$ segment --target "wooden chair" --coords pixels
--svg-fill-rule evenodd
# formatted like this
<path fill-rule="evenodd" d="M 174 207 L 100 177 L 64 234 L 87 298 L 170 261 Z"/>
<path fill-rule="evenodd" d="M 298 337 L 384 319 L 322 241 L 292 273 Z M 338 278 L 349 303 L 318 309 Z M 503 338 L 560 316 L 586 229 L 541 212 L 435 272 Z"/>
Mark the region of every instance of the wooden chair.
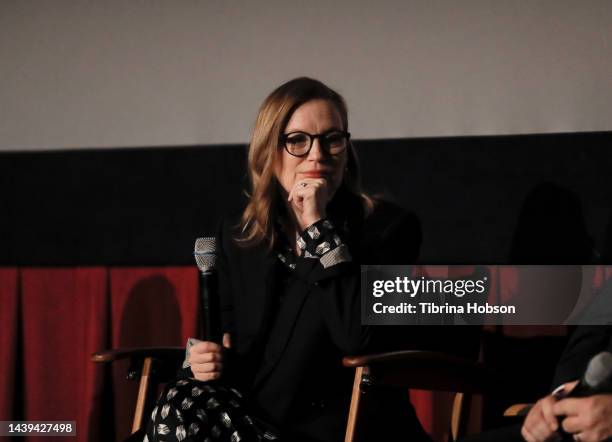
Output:
<path fill-rule="evenodd" d="M 533 407 L 534 403 L 520 403 L 512 405 L 505 410 L 503 416 L 506 417 L 513 417 L 526 416 L 531 408 Z"/>
<path fill-rule="evenodd" d="M 355 376 L 345 438 L 345 442 L 353 442 L 358 440 L 359 427 L 358 423 L 362 404 L 368 399 L 368 390 L 379 386 L 456 392 L 453 408 L 451 427 L 454 440 L 465 435 L 472 393 L 482 393 L 492 390 L 500 380 L 481 364 L 465 359 L 436 352 L 422 351 L 401 351 L 364 356 L 344 357 L 343 364 L 347 367 L 355 368 Z M 173 378 L 185 356 L 185 350 L 181 347 L 121 349 L 95 353 L 92 357 L 93 361 L 106 363 L 126 359 L 130 360 L 128 379 L 141 379 L 132 426 L 132 435 L 129 440 L 142 440 L 144 433 L 144 426 L 155 402 L 154 392 L 157 391 L 157 385 Z"/>
<path fill-rule="evenodd" d="M 93 362 L 108 363 L 126 359 L 130 360 L 127 378 L 131 380 L 139 380 L 139 388 L 132 425 L 132 436 L 128 439 L 141 440 L 144 436 L 144 427 L 156 401 L 155 393 L 159 384 L 167 382 L 174 378 L 185 357 L 185 347 L 153 347 L 145 348 L 115 349 L 92 354 Z"/>
<path fill-rule="evenodd" d="M 500 378 L 479 363 L 466 359 L 437 352 L 421 351 L 400 351 L 366 356 L 346 357 L 342 360 L 345 366 L 356 368 L 345 438 L 345 442 L 353 442 L 358 440 L 358 424 L 362 402 L 367 400 L 369 390 L 378 386 L 456 392 L 454 401 L 450 426 L 453 440 L 463 437 L 466 433 L 472 393 L 486 393 L 500 387 Z"/>

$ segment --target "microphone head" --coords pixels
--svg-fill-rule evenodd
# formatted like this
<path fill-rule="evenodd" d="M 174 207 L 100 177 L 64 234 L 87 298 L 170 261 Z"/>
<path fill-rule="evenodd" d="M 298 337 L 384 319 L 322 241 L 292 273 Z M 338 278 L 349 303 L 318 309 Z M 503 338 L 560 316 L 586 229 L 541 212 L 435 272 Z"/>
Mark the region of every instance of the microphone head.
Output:
<path fill-rule="evenodd" d="M 605 384 L 612 380 L 612 355 L 610 352 L 604 351 L 593 357 L 589 362 L 584 377 L 585 383 L 592 389 L 596 390 L 605 387 Z"/>
<path fill-rule="evenodd" d="M 200 237 L 195 240 L 194 255 L 197 266 L 201 272 L 209 272 L 214 269 L 216 258 L 216 242 L 214 237 Z"/>

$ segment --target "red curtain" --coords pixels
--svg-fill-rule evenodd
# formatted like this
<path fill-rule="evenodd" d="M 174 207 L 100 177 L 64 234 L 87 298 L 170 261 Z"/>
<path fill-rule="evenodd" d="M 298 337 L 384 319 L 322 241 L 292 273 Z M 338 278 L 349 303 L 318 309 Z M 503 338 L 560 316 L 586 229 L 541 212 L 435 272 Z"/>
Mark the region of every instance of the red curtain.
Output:
<path fill-rule="evenodd" d="M 195 267 L 147 268 L 114 268 L 110 270 L 111 316 L 111 343 L 107 348 L 116 348 L 158 346 L 184 346 L 188 337 L 197 337 L 197 315 L 198 309 L 197 284 L 197 272 Z M 116 440 L 123 440 L 130 432 L 138 386 L 135 382 L 126 380 L 129 362 L 120 360 L 112 365 L 112 392 Z"/>
<path fill-rule="evenodd" d="M 198 304 L 196 268 L 190 267 L 137 268 L 133 267 L 111 268 L 98 267 L 78 268 L 0 268 L 0 420 L 77 420 L 77 441 L 99 441 L 122 440 L 130 433 L 137 386 L 133 381 L 126 381 L 127 363 L 116 363 L 110 368 L 90 361 L 91 353 L 111 348 L 167 345 L 184 346 L 187 337 L 196 336 Z M 450 400 L 448 394 L 413 391 L 411 398 L 426 429 L 438 439 L 446 435 Z M 593 286 L 600 286 L 612 273 L 611 268 L 602 268 L 593 273 Z M 498 296 L 496 280 L 501 277 L 513 279 L 511 275 L 499 275 L 495 271 L 491 275 L 492 296 Z M 515 285 L 506 283 L 511 292 Z M 432 270 L 423 268 L 425 274 Z"/>
<path fill-rule="evenodd" d="M 89 362 L 91 353 L 108 345 L 106 338 L 108 323 L 106 303 L 106 270 L 102 268 L 74 268 L 70 269 L 23 269 L 21 275 L 21 327 L 23 331 L 22 351 L 23 355 L 23 406 L 22 415 L 24 420 L 76 420 L 78 440 L 87 440 L 93 424 L 97 421 L 93 405 L 102 387 L 103 368 Z"/>
<path fill-rule="evenodd" d="M 197 321 L 197 274 L 194 267 L 145 268 L 113 268 L 91 267 L 87 268 L 0 268 L 0 420 L 76 420 L 77 441 L 98 441 L 121 440 L 129 435 L 135 402 L 136 383 L 125 380 L 127 365 L 118 364 L 112 368 L 91 362 L 91 353 L 116 347 L 170 345 L 183 346 L 188 336 L 195 336 Z M 59 437 L 56 441 L 76 439 Z M 29 438 L 34 442 L 41 438 Z"/>
<path fill-rule="evenodd" d="M 18 333 L 17 325 L 18 311 L 17 282 L 17 269 L 11 268 L 0 268 L 0 420 L 13 420 L 15 417 L 13 407 L 16 367 L 16 354 Z"/>

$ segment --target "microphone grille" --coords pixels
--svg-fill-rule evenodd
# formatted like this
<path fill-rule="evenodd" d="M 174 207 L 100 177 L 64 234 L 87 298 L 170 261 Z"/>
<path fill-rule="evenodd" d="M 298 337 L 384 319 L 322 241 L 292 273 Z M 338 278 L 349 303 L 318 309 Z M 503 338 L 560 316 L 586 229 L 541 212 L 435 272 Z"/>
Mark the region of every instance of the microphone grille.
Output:
<path fill-rule="evenodd" d="M 584 377 L 585 381 L 590 388 L 596 389 L 602 386 L 606 382 L 610 380 L 612 376 L 612 353 L 604 351 L 593 357 L 589 362 Z"/>
<path fill-rule="evenodd" d="M 216 255 L 216 242 L 214 237 L 201 237 L 196 239 L 194 249 L 194 256 L 196 264 L 200 271 L 205 272 L 211 271 L 215 267 Z"/>

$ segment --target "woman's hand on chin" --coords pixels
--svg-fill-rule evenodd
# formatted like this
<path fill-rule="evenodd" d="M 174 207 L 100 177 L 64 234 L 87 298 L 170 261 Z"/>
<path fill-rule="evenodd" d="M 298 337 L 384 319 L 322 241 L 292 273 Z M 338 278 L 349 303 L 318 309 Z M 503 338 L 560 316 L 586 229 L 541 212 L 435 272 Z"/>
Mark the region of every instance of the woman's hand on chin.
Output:
<path fill-rule="evenodd" d="M 288 196 L 288 200 L 296 217 L 300 230 L 303 230 L 326 216 L 326 207 L 329 201 L 329 193 L 327 179 L 323 178 L 306 178 L 295 183 Z"/>

